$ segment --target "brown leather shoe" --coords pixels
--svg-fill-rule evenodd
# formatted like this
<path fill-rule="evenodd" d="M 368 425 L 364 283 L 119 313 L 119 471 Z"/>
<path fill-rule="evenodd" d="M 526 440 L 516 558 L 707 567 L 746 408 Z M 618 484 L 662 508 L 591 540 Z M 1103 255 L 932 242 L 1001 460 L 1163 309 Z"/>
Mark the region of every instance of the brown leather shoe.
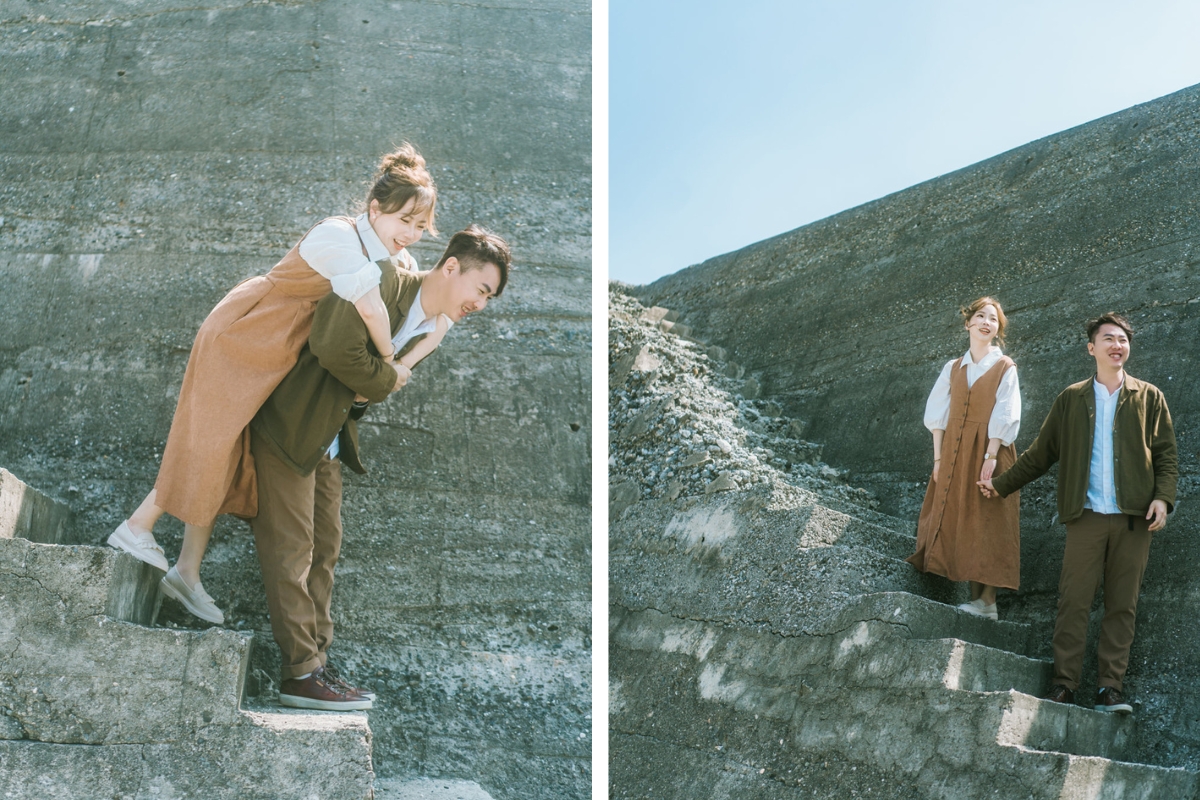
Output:
<path fill-rule="evenodd" d="M 1074 700 L 1073 691 L 1061 684 L 1054 684 L 1047 694 L 1042 697 L 1042 699 L 1065 704 L 1073 704 Z"/>
<path fill-rule="evenodd" d="M 307 678 L 283 680 L 280 688 L 279 699 L 281 705 L 298 708 L 333 711 L 364 710 L 372 708 L 372 701 L 355 692 L 349 690 L 325 675 L 325 668 L 318 666 Z"/>
<path fill-rule="evenodd" d="M 336 667 L 331 663 L 327 663 L 324 668 L 323 676 L 326 681 L 332 683 L 336 684 L 367 699 L 373 701 L 377 698 L 375 692 L 351 685 L 344 678 Z"/>
<path fill-rule="evenodd" d="M 1122 694 L 1119 690 L 1109 687 L 1103 687 L 1098 692 L 1094 710 L 1098 711 L 1111 712 L 1123 714 L 1131 714 L 1133 710 L 1132 706 L 1124 699 Z"/>

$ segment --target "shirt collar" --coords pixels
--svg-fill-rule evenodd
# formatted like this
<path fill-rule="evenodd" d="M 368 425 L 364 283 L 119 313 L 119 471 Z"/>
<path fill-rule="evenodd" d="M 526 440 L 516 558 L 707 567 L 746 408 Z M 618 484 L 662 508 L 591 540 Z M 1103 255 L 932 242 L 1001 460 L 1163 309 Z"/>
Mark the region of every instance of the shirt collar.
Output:
<path fill-rule="evenodd" d="M 388 260 L 395 265 L 397 257 L 391 256 L 386 247 L 379 238 L 370 224 L 368 214 L 364 213 L 355 218 L 356 227 L 363 243 L 367 250 L 367 256 L 371 261 L 376 262 L 383 260 Z"/>
<path fill-rule="evenodd" d="M 1104 385 L 1099 382 L 1097 377 L 1093 377 L 1093 386 L 1095 395 L 1098 399 L 1106 401 L 1117 396 L 1125 385 L 1125 378 L 1128 376 L 1123 376 L 1122 383 L 1118 386 L 1117 390 L 1111 393 Z"/>
<path fill-rule="evenodd" d="M 422 293 L 423 287 L 417 289 L 418 290 L 414 298 L 412 306 L 409 313 L 411 319 L 417 320 L 417 327 L 422 328 L 427 327 L 431 331 L 436 325 L 436 317 L 429 319 L 422 303 Z M 447 330 L 453 327 L 454 321 L 447 318 L 448 323 Z"/>
<path fill-rule="evenodd" d="M 997 346 L 991 345 L 988 352 L 977 365 L 973 360 L 969 348 L 962 359 L 961 367 L 965 367 L 971 365 L 985 369 L 991 366 L 1003 355 L 1001 349 Z"/>

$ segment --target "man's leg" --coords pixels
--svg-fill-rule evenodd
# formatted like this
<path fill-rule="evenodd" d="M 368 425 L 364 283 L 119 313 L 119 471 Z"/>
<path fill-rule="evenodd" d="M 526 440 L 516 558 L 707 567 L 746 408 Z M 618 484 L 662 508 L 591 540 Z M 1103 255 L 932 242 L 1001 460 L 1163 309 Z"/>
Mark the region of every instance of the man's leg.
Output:
<path fill-rule="evenodd" d="M 1067 524 L 1066 544 L 1060 578 L 1058 608 L 1053 640 L 1055 683 L 1065 686 L 1072 691 L 1078 689 L 1086 640 L 1089 612 L 1103 572 L 1108 536 L 1107 528 L 1111 527 L 1109 515 L 1101 515 L 1085 509 L 1081 518 Z"/>
<path fill-rule="evenodd" d="M 308 591 L 313 603 L 315 618 L 314 637 L 319 659 L 323 666 L 326 662 L 328 650 L 333 638 L 333 624 L 331 614 L 331 598 L 335 567 L 339 557 L 343 531 L 340 514 L 342 498 L 342 482 L 340 461 L 324 457 L 315 471 L 315 495 L 313 525 L 314 537 L 313 544 L 312 565 L 308 578 Z"/>
<path fill-rule="evenodd" d="M 321 664 L 316 643 L 316 615 L 313 602 L 308 593 L 307 585 L 313 554 L 313 519 L 315 480 L 313 476 L 300 476 L 283 463 L 255 433 L 251 445 L 258 475 L 259 512 L 251 522 L 265 587 L 273 634 L 282 654 L 282 676 L 285 681 L 311 672 Z"/>
<path fill-rule="evenodd" d="M 1100 688 L 1113 688 L 1121 691 L 1135 628 L 1137 601 L 1148 558 L 1152 535 L 1148 530 L 1148 521 L 1140 517 L 1133 518 L 1131 531 L 1126 517 L 1126 524 L 1110 538 L 1106 560 L 1104 597 L 1105 611 L 1098 646 L 1098 683 Z"/>

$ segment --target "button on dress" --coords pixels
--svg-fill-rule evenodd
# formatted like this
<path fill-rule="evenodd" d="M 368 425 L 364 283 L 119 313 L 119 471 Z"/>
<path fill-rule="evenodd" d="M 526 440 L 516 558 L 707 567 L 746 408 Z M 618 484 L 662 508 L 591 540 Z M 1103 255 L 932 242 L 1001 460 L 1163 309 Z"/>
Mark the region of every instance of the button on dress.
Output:
<path fill-rule="evenodd" d="M 972 581 L 1003 588 L 1018 589 L 1020 573 L 1019 491 L 1004 498 L 984 498 L 977 484 L 989 441 L 988 425 L 996 399 L 996 392 L 1005 371 L 1014 367 L 1013 361 L 1004 355 L 970 387 L 960 359 L 953 364 L 950 388 L 950 412 L 942 443 L 939 482 L 930 479 L 919 518 L 916 552 L 907 559 L 919 570 L 940 575 L 954 581 Z M 1015 446 L 1010 444 L 999 449 L 994 475 L 1006 471 L 1016 460 Z"/>

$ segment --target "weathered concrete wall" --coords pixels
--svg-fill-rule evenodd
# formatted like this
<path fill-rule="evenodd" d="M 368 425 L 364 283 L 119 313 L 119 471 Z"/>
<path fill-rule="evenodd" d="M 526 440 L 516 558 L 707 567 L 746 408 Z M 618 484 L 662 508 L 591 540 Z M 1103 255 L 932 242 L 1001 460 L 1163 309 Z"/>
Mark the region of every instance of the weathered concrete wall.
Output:
<path fill-rule="evenodd" d="M 1187 689 L 1200 679 L 1200 638 L 1192 632 L 1200 561 L 1190 543 L 1200 523 L 1193 501 L 1197 478 L 1198 352 L 1191 343 L 1200 317 L 1200 87 L 1195 87 L 1015 149 L 992 159 L 671 275 L 637 291 L 645 303 L 670 307 L 710 342 L 723 348 L 787 415 L 803 419 L 805 437 L 823 446 L 823 458 L 878 494 L 885 510 L 915 519 L 932 460 L 929 435 L 921 423 L 924 400 L 942 364 L 967 349 L 956 307 L 984 293 L 998 295 L 1010 316 L 1009 352 L 1019 366 L 1025 410 L 1018 450 L 1032 441 L 1056 393 L 1092 372 L 1082 327 L 1087 318 L 1109 309 L 1127 313 L 1136 328 L 1129 373 L 1162 387 L 1172 410 L 1180 443 L 1180 508 L 1156 540 L 1144 586 L 1127 685 L 1137 702 L 1145 757 L 1161 763 L 1200 764 L 1200 707 Z M 1053 474 L 1022 492 L 1022 591 L 1001 596 L 1001 616 L 1032 621 L 1044 642 L 1049 642 L 1063 539 L 1062 526 L 1053 525 Z"/>
<path fill-rule="evenodd" d="M 0 413 L 0 465 L 71 503 L 86 541 L 100 542 L 152 485 L 192 338 L 208 310 L 241 278 L 265 272 L 316 220 L 354 208 L 380 154 L 404 139 L 420 146 L 441 188 L 440 227 L 448 232 L 477 221 L 510 238 L 518 268 L 504 297 L 457 329 L 402 393 L 372 412 L 362 430 L 371 476 L 348 476 L 344 514 L 347 532 L 334 602 L 339 628 L 334 653 L 359 682 L 377 686 L 381 698 L 371 716 L 375 771 L 386 780 L 418 775 L 475 780 L 495 798 L 585 797 L 589 790 L 589 543 L 590 6 L 581 0 L 541 0 L 480 6 L 427 0 L 278 2 L 31 2 L 6 2 L 0 10 Z M 227 520 L 219 524 L 202 577 L 234 628 L 258 630 L 260 643 L 271 641 L 256 559 L 246 525 Z M 179 550 L 180 525 L 161 524 L 159 538 L 172 558 Z M 432 266 L 446 238 L 415 247 L 420 263 Z M 167 602 L 159 619 L 192 626 L 197 622 Z M 258 683 L 274 676 L 269 649 L 258 660 Z"/>

